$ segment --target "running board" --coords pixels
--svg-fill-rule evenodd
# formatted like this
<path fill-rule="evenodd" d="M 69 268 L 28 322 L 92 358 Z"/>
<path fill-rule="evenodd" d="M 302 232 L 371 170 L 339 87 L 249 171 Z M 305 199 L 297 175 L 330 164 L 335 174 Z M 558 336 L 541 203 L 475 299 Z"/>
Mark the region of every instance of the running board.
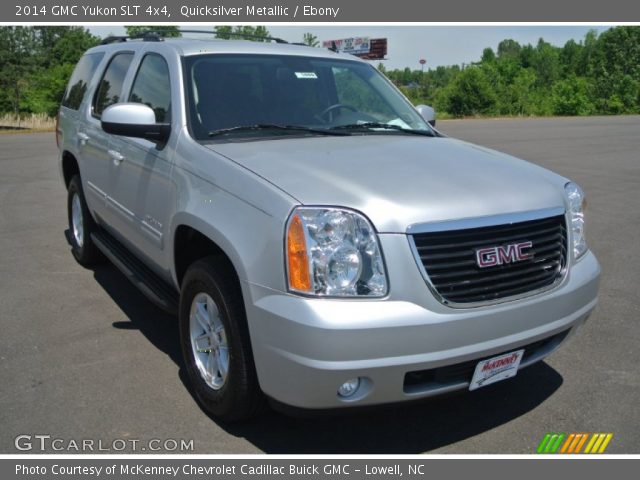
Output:
<path fill-rule="evenodd" d="M 174 289 L 144 264 L 108 233 L 103 230 L 100 230 L 91 234 L 91 238 L 97 247 L 127 278 L 135 286 L 152 302 L 167 313 L 178 315 L 179 295 Z"/>

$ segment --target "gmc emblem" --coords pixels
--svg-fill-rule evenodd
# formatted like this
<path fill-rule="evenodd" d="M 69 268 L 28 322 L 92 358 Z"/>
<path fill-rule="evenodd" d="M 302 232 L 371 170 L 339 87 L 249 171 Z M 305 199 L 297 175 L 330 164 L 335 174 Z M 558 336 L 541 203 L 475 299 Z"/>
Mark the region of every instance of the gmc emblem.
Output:
<path fill-rule="evenodd" d="M 533 247 L 531 241 L 524 242 L 506 245 L 483 248 L 476 251 L 476 260 L 478 267 L 483 268 L 522 261 L 532 258 L 533 254 L 524 252 L 525 249 Z"/>

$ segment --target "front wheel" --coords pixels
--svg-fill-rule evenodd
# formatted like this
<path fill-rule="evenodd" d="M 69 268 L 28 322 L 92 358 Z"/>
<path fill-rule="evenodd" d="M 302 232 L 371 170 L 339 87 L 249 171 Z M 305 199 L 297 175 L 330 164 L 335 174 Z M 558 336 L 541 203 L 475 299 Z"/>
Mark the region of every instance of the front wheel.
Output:
<path fill-rule="evenodd" d="M 187 271 L 182 284 L 179 314 L 181 346 L 188 376 L 193 387 L 197 398 L 208 413 L 227 422 L 243 420 L 256 415 L 262 409 L 263 397 L 257 380 L 242 297 L 235 273 L 226 261 L 214 257 L 196 261 Z"/>

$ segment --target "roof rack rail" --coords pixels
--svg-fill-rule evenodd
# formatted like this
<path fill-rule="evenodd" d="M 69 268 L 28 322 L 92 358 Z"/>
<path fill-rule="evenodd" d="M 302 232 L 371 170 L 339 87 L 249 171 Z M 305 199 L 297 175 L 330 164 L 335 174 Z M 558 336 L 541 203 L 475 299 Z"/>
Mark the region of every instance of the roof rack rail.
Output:
<path fill-rule="evenodd" d="M 159 42 L 165 40 L 160 33 L 152 31 L 146 31 L 139 34 L 127 36 L 109 36 L 103 39 L 100 43 L 100 45 L 105 45 L 115 43 L 120 43 L 125 42 L 129 40 L 140 39 L 145 41 Z"/>
<path fill-rule="evenodd" d="M 134 35 L 126 36 L 109 36 L 103 39 L 100 44 L 105 45 L 113 43 L 121 43 L 130 40 L 138 40 L 159 42 L 164 40 L 163 35 L 159 32 L 151 30 Z M 223 34 L 226 36 L 240 37 L 248 39 L 262 39 L 272 41 L 279 44 L 289 44 L 286 40 L 280 38 L 274 37 L 240 33 L 233 32 L 225 33 Z M 192 33 L 216 35 L 216 31 L 198 30 L 180 30 L 179 33 Z"/>
<path fill-rule="evenodd" d="M 275 37 L 249 34 L 246 34 L 238 32 L 229 32 L 222 35 L 227 36 L 240 37 L 248 39 L 263 39 L 275 42 L 281 44 L 288 44 L 289 42 L 283 39 Z M 189 29 L 185 30 L 181 29 L 179 33 L 193 33 L 215 35 L 218 33 L 214 30 L 193 30 Z"/>

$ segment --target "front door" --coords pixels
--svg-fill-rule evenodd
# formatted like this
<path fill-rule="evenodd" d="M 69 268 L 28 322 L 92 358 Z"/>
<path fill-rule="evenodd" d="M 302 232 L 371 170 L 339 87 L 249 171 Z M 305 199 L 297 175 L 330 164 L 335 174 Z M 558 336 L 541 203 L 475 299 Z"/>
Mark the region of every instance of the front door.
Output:
<path fill-rule="evenodd" d="M 162 264 L 161 256 L 166 240 L 165 235 L 169 228 L 169 215 L 175 202 L 175 190 L 171 175 L 172 164 L 171 149 L 165 144 L 161 144 L 143 139 L 117 136 L 112 136 L 109 152 L 111 159 L 110 190 L 113 202 L 122 213 L 115 228 L 137 252 L 155 264 Z M 154 111 L 157 123 L 171 123 L 171 83 L 168 65 L 165 59 L 157 53 L 147 53 L 142 59 L 133 82 L 127 102 L 148 104 Z"/>

